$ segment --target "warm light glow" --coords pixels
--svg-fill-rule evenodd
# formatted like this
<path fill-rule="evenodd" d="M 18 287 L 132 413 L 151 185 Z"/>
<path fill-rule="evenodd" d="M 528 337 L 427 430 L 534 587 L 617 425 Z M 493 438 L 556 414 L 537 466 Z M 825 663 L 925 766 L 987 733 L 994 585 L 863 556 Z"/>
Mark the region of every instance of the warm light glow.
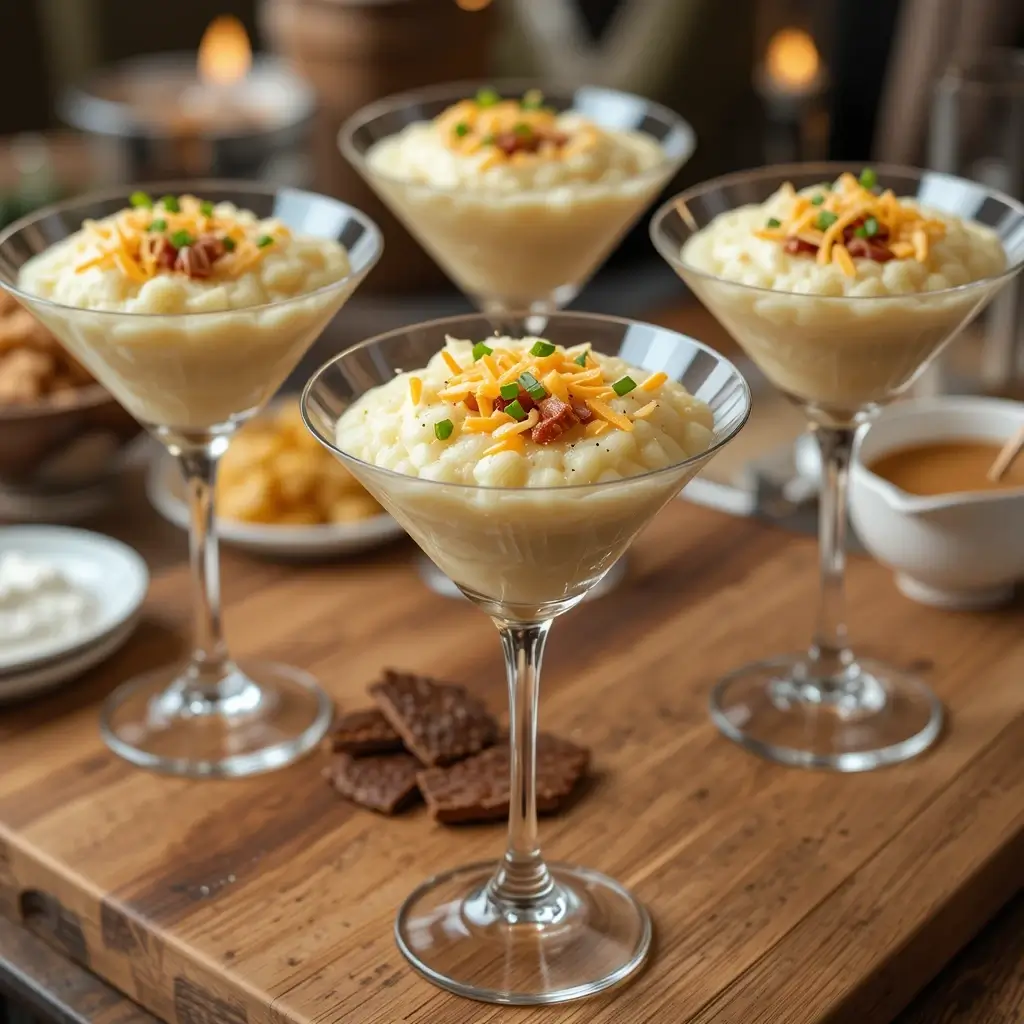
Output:
<path fill-rule="evenodd" d="M 785 88 L 794 89 L 805 87 L 814 81 L 819 72 L 820 62 L 818 51 L 811 36 L 805 31 L 795 28 L 786 28 L 775 33 L 768 44 L 766 59 L 767 73 L 772 82 Z"/>
<path fill-rule="evenodd" d="M 203 81 L 224 85 L 238 81 L 246 76 L 252 64 L 252 49 L 245 28 L 236 17 L 225 15 L 216 18 L 208 27 L 201 41 L 198 53 L 198 73 Z"/>
<path fill-rule="evenodd" d="M 479 11 L 489 6 L 492 0 L 456 0 L 457 6 L 466 11 Z"/>

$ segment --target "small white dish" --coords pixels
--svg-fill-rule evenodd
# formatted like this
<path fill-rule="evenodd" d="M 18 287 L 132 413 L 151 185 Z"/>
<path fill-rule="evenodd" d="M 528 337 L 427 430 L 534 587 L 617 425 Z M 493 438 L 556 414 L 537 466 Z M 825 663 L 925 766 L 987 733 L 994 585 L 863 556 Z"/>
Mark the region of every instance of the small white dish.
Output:
<path fill-rule="evenodd" d="M 914 601 L 946 609 L 971 610 L 997 606 L 1012 598 L 1015 584 L 1024 578 L 1024 489 L 922 497 L 906 493 L 872 473 L 868 466 L 885 453 L 922 443 L 959 440 L 1004 443 L 1024 422 L 1024 403 L 992 398 L 941 396 L 903 402 L 886 410 L 865 432 L 850 473 L 850 508 L 852 524 L 865 548 L 879 561 L 895 570 L 898 589 Z"/>
<path fill-rule="evenodd" d="M 61 658 L 33 668 L 0 675 L 0 703 L 21 700 L 58 686 L 79 676 L 110 657 L 126 643 L 137 626 L 139 616 L 137 612 L 124 624 L 94 643 Z"/>
<path fill-rule="evenodd" d="M 300 559 L 328 557 L 352 554 L 382 545 L 404 535 L 404 530 L 388 513 L 353 522 L 305 526 L 287 526 L 248 523 L 217 517 L 217 535 L 224 543 L 259 555 Z M 147 496 L 154 507 L 166 520 L 183 529 L 187 529 L 189 517 L 180 472 L 173 459 L 163 450 L 154 455 L 147 474 Z"/>
<path fill-rule="evenodd" d="M 0 553 L 15 552 L 51 562 L 76 585 L 92 596 L 94 612 L 83 628 L 67 636 L 31 640 L 7 646 L 0 644 L 0 678 L 35 669 L 80 652 L 135 620 L 148 590 L 149 574 L 144 560 L 130 547 L 104 535 L 77 529 L 48 526 L 12 526 L 0 528 Z"/>

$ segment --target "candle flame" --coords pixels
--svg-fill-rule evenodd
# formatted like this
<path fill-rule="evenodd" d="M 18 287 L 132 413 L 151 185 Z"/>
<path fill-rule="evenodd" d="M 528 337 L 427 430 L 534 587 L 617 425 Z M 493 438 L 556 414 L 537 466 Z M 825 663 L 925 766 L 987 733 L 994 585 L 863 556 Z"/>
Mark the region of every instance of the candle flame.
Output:
<path fill-rule="evenodd" d="M 204 33 L 198 50 L 198 73 L 203 81 L 215 84 L 226 85 L 242 80 L 249 72 L 252 62 L 252 48 L 244 26 L 238 19 L 230 15 L 223 15 L 214 19 Z"/>
<path fill-rule="evenodd" d="M 820 57 L 812 37 L 804 30 L 796 28 L 785 28 L 775 33 L 769 42 L 766 57 L 766 66 L 769 77 L 776 83 L 789 88 L 799 88 L 809 85 L 817 77 L 820 67 Z"/>
<path fill-rule="evenodd" d="M 456 0 L 457 6 L 463 10 L 472 12 L 484 10 L 491 2 L 491 0 Z"/>

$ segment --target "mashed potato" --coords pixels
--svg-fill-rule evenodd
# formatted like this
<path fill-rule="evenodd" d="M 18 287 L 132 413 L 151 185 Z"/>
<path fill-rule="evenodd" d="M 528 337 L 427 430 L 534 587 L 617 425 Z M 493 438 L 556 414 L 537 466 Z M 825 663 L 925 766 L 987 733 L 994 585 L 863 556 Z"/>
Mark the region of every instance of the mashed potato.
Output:
<path fill-rule="evenodd" d="M 644 524 L 695 474 L 715 438 L 712 411 L 663 374 L 631 367 L 621 360 L 582 348 L 565 351 L 538 339 L 492 338 L 485 343 L 492 353 L 475 359 L 471 342 L 453 340 L 423 369 L 404 373 L 363 395 L 342 416 L 336 427 L 336 447 L 357 460 L 348 466 L 448 575 L 472 594 L 525 620 L 550 611 L 550 605 L 577 599 L 612 565 Z M 525 415 L 496 416 L 485 408 L 499 381 L 519 382 L 526 373 L 542 384 L 537 405 Z M 534 436 L 548 437 L 541 414 L 560 408 L 545 403 L 560 390 L 582 418 L 542 444 Z M 475 411 L 451 392 L 471 395 Z M 551 354 L 531 355 L 537 343 Z"/>
<path fill-rule="evenodd" d="M 47 302 L 34 303 L 31 310 L 142 424 L 192 431 L 218 426 L 264 405 L 355 287 L 346 251 L 334 240 L 292 234 L 278 221 L 261 220 L 226 203 L 211 208 L 194 197 L 167 197 L 174 210 L 161 204 L 132 208 L 84 228 L 28 261 L 20 271 L 20 289 Z"/>
<path fill-rule="evenodd" d="M 401 473 L 439 481 L 491 487 L 552 487 L 617 480 L 665 467 L 702 453 L 711 443 L 712 414 L 706 404 L 695 399 L 679 384 L 669 379 L 650 392 L 637 387 L 623 396 L 607 397 L 609 407 L 629 418 L 654 400 L 656 406 L 648 416 L 633 420 L 631 431 L 612 429 L 597 436 L 587 436 L 581 424 L 547 445 L 525 440 L 525 450 L 485 454 L 495 443 L 490 433 L 467 432 L 465 426 L 475 415 L 463 402 L 442 400 L 438 396 L 454 373 L 439 352 L 424 369 L 403 373 L 385 385 L 368 392 L 343 416 L 336 435 L 339 447 L 366 462 Z M 628 377 L 638 383 L 652 378 L 649 372 L 631 367 L 620 359 L 592 351 L 590 366 L 599 366 L 608 382 Z M 511 352 L 517 360 L 527 356 L 536 339 L 489 338 L 488 345 Z M 460 365 L 472 366 L 471 341 L 450 341 L 447 350 Z M 445 419 L 453 424 L 452 436 L 442 441 L 435 434 L 436 425 Z M 423 383 L 420 402 L 411 401 L 410 380 L 414 376 Z M 535 376 L 544 377 L 543 371 L 534 366 Z"/>
<path fill-rule="evenodd" d="M 369 149 L 366 171 L 372 184 L 427 249 L 467 293 L 503 303 L 507 308 L 524 308 L 555 293 L 576 291 L 643 209 L 652 201 L 676 167 L 655 138 L 642 132 L 603 128 L 573 112 L 559 115 L 543 109 L 525 109 L 515 100 L 481 104 L 479 99 L 456 104 L 433 121 L 412 124 Z"/>
<path fill-rule="evenodd" d="M 687 241 L 681 252 L 680 275 L 775 385 L 795 399 L 844 421 L 863 409 L 890 400 L 906 388 L 937 350 L 987 302 L 999 285 L 998 277 L 1006 267 L 1006 255 L 996 234 L 981 225 L 864 188 L 846 174 L 831 189 L 813 188 L 798 194 L 786 185 L 762 204 L 725 211 Z M 861 258 L 858 252 L 874 252 L 881 258 Z"/>

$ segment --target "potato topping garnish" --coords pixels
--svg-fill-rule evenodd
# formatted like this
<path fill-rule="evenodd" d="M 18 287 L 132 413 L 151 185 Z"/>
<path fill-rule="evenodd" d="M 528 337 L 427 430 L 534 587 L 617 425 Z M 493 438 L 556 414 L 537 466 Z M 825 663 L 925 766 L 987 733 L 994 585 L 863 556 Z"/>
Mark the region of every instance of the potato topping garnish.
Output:
<path fill-rule="evenodd" d="M 266 233 L 256 220 L 246 221 L 225 213 L 213 203 L 190 195 L 168 196 L 155 200 L 145 193 L 137 192 L 130 197 L 130 207 L 103 221 L 86 221 L 83 225 L 87 244 L 91 243 L 95 254 L 76 265 L 76 273 L 83 273 L 93 267 L 115 268 L 132 280 L 143 283 L 160 274 L 179 274 L 195 279 L 213 277 L 234 279 L 249 271 L 260 262 L 265 254 L 288 239 L 289 231 L 283 224 L 275 226 L 272 233 Z"/>
<path fill-rule="evenodd" d="M 858 178 L 847 172 L 836 181 L 797 194 L 789 183 L 782 190 L 792 200 L 788 216 L 784 220 L 770 218 L 756 234 L 760 238 L 779 243 L 788 253 L 813 258 L 821 265 L 836 264 L 847 277 L 857 277 L 856 257 L 883 263 L 893 259 L 914 259 L 921 263 L 928 262 L 931 243 L 944 237 L 947 228 L 941 220 L 930 218 L 914 205 L 898 199 L 891 190 L 879 190 L 876 173 L 867 167 Z"/>
<path fill-rule="evenodd" d="M 588 124 L 571 133 L 561 128 L 554 110 L 544 105 L 543 94 L 538 90 L 530 90 L 519 100 L 501 99 L 493 89 L 481 89 L 474 98 L 461 101 L 441 113 L 435 120 L 436 129 L 449 149 L 465 155 L 485 153 L 480 170 L 508 162 L 517 163 L 538 159 L 560 159 L 593 147 L 597 139 L 596 129 Z"/>
<path fill-rule="evenodd" d="M 463 433 L 488 433 L 498 442 L 484 453 L 494 454 L 508 449 L 522 453 L 526 436 L 539 445 L 550 444 L 578 426 L 586 429 L 595 421 L 604 422 L 610 430 L 633 431 L 635 419 L 649 417 L 659 405 L 654 397 L 632 417 L 613 408 L 608 402 L 638 389 L 652 394 L 668 380 L 662 371 L 638 381 L 627 375 L 613 381 L 605 380 L 603 367 L 586 345 L 567 349 L 537 338 L 525 353 L 516 353 L 483 340 L 472 347 L 470 365 L 463 366 L 449 347 L 440 352 L 452 375 L 436 395 L 443 402 L 463 404 L 469 412 L 460 427 Z M 413 375 L 408 379 L 409 399 L 415 407 L 423 401 L 423 381 Z M 446 440 L 453 435 L 454 424 L 445 419 L 443 435 L 436 433 L 438 440 Z"/>
<path fill-rule="evenodd" d="M 294 526 L 352 522 L 381 514 L 382 509 L 342 465 L 316 441 L 304 425 L 297 401 L 290 401 L 275 411 L 250 422 L 238 432 L 221 461 L 218 474 L 216 499 L 218 516 L 244 522 Z"/>

